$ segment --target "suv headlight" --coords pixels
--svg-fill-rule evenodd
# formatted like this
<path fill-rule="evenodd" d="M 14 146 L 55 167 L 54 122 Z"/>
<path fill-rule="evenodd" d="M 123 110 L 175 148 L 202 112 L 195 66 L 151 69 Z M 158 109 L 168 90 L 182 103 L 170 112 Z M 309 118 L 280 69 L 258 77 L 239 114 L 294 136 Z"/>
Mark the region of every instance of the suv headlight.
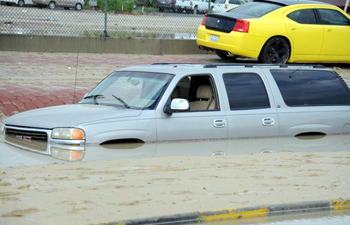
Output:
<path fill-rule="evenodd" d="M 52 130 L 51 137 L 51 138 L 56 139 L 69 139 L 80 140 L 85 139 L 85 134 L 83 130 L 76 128 L 55 128 Z"/>

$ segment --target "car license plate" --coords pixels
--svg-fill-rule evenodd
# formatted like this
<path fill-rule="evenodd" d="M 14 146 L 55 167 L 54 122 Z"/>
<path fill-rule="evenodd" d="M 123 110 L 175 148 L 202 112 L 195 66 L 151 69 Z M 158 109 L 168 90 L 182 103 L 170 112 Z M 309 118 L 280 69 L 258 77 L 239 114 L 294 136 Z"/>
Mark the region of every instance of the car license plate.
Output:
<path fill-rule="evenodd" d="M 210 35 L 209 41 L 213 42 L 217 42 L 219 38 L 219 36 L 215 35 Z"/>

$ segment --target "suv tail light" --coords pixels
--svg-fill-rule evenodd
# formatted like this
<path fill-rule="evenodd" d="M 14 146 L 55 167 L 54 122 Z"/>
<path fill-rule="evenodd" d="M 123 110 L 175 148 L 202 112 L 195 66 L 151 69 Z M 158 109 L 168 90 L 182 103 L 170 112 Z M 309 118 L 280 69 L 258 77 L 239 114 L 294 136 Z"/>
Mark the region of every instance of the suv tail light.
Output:
<path fill-rule="evenodd" d="M 229 8 L 228 7 L 227 3 L 226 5 L 225 3 L 225 9 Z"/>
<path fill-rule="evenodd" d="M 193 4 L 191 0 L 190 3 L 191 8 Z"/>
<path fill-rule="evenodd" d="M 241 32 L 246 33 L 250 32 L 249 31 L 249 25 L 250 25 L 249 21 L 241 20 L 242 19 L 237 19 L 235 24 L 233 28 L 233 31 Z"/>
<path fill-rule="evenodd" d="M 170 2 L 171 6 L 173 4 L 173 0 L 171 0 Z"/>
<path fill-rule="evenodd" d="M 205 14 L 202 20 L 201 26 L 202 25 L 204 25 L 204 27 L 208 16 L 209 15 Z"/>

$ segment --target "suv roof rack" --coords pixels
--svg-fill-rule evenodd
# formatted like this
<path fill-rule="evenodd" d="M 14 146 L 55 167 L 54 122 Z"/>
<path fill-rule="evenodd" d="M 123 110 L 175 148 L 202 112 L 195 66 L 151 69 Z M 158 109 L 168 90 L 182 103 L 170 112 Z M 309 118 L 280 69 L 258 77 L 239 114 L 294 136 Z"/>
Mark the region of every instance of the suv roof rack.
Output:
<path fill-rule="evenodd" d="M 230 63 L 154 63 L 150 65 L 200 65 L 198 66 L 202 65 L 204 69 L 205 68 L 209 68 L 226 67 L 232 66 L 243 67 L 251 68 L 256 67 L 277 67 L 281 68 L 298 67 L 320 68 L 322 69 L 326 68 L 322 65 L 316 65 L 310 64 L 312 65 L 298 64 L 250 64 Z"/>

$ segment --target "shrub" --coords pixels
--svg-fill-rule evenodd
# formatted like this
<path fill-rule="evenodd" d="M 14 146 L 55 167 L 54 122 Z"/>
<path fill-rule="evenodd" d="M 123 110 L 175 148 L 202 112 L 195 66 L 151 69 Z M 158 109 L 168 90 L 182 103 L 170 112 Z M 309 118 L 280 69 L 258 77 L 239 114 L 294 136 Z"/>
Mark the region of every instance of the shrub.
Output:
<path fill-rule="evenodd" d="M 108 0 L 107 8 L 107 12 L 108 11 L 122 12 L 120 11 L 128 12 L 132 12 L 134 5 L 134 0 Z M 98 0 L 98 8 L 102 10 L 103 12 L 105 5 L 105 0 Z"/>
<path fill-rule="evenodd" d="M 138 6 L 152 7 L 156 8 L 157 6 L 157 0 L 135 0 L 135 4 Z"/>

